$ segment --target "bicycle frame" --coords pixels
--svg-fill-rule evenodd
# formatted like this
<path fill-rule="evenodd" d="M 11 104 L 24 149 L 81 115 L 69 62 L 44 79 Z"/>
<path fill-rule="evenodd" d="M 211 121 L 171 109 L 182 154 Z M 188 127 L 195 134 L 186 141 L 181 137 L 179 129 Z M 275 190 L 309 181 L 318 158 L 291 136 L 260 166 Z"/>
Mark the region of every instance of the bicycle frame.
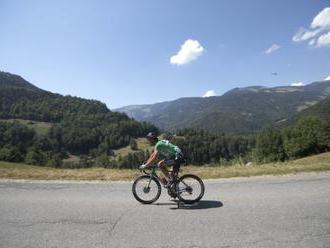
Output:
<path fill-rule="evenodd" d="M 150 175 L 150 179 L 148 184 L 148 188 L 151 182 L 151 179 L 154 178 L 159 181 L 160 181 L 160 179 L 157 173 L 156 172 L 156 171 L 158 167 L 156 166 L 152 166 L 151 168 L 151 172 L 149 173 L 145 171 L 147 170 L 143 170 L 143 171 L 146 175 Z"/>
<path fill-rule="evenodd" d="M 149 188 L 151 181 L 151 179 L 154 178 L 159 181 L 160 181 L 160 178 L 156 172 L 156 171 L 158 168 L 158 166 L 152 166 L 151 168 L 151 172 L 149 173 L 145 171 L 147 170 L 143 170 L 143 171 L 146 175 L 150 175 L 151 176 L 149 181 L 148 186 Z M 179 177 L 178 174 L 179 173 L 175 174 L 173 179 L 174 179 L 172 183 L 173 184 L 177 182 L 178 182 Z M 176 189 L 177 193 L 181 193 L 187 191 L 185 190 L 180 190 Z M 183 181 L 182 182 L 186 187 L 190 187 Z"/>

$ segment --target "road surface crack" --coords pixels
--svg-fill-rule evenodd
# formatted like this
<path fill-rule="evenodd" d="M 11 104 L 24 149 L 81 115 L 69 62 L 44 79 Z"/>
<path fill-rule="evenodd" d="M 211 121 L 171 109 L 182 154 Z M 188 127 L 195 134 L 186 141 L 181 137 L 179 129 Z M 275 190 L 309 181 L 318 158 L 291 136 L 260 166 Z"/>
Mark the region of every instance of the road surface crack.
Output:
<path fill-rule="evenodd" d="M 110 237 L 112 236 L 119 222 L 121 221 L 125 214 L 127 214 L 127 212 L 122 213 L 117 219 L 116 219 L 114 223 L 110 223 L 113 225 L 110 227 Z"/>

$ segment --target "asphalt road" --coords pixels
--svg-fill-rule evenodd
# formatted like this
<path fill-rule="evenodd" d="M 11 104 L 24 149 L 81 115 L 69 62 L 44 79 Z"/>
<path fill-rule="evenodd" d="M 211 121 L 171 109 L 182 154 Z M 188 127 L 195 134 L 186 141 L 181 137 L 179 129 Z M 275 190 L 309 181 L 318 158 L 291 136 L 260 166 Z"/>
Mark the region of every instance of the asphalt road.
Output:
<path fill-rule="evenodd" d="M 243 179 L 231 179 L 206 181 L 206 193 L 200 205 L 187 206 L 177 209 L 176 203 L 171 202 L 164 191 L 158 202 L 153 205 L 140 205 L 131 195 L 131 183 L 90 183 L 44 182 L 0 181 L 0 248 L 23 247 L 36 248 L 77 247 L 215 247 L 330 247 L 330 173 L 311 173 L 292 176 L 272 177 L 259 177 Z"/>

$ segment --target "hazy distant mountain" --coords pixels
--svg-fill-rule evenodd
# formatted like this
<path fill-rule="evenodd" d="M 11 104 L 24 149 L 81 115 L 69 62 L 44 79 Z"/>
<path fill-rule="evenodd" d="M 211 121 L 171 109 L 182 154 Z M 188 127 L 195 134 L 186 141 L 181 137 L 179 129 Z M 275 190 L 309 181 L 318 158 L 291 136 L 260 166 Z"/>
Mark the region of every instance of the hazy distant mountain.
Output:
<path fill-rule="evenodd" d="M 284 86 L 271 88 L 259 86 L 254 86 L 242 88 L 236 88 L 220 96 L 205 98 L 193 97 L 195 98 L 182 98 L 172 101 L 165 102 L 147 105 L 134 105 L 116 109 L 116 111 L 123 112 L 140 121 L 148 121 L 160 127 L 168 130 L 172 130 L 189 127 L 195 127 L 217 132 L 244 133 L 258 130 L 267 125 L 272 125 L 285 122 L 303 110 L 323 99 L 330 94 L 330 81 L 319 81 L 302 87 Z"/>

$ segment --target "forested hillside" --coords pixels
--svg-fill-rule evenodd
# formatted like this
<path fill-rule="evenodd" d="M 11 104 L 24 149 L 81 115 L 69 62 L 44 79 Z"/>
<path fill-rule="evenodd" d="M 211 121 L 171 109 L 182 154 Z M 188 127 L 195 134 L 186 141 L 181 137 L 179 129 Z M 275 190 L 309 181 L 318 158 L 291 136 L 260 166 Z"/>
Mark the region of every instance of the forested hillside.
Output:
<path fill-rule="evenodd" d="M 34 86 L 18 76 L 8 73 L 0 72 L 0 119 L 22 119 L 34 121 L 40 121 L 53 123 L 49 131 L 46 135 L 39 135 L 33 130 L 17 122 L 0 122 L 0 160 L 15 161 L 26 161 L 37 164 L 56 163 L 61 165 L 61 160 L 69 156 L 68 154 L 83 155 L 95 157 L 103 155 L 107 156 L 111 154 L 113 149 L 128 145 L 131 139 L 143 136 L 150 131 L 158 131 L 154 126 L 146 123 L 140 123 L 128 117 L 125 114 L 109 111 L 105 104 L 95 100 L 88 100 L 76 97 L 59 95 L 44 91 Z"/>
<path fill-rule="evenodd" d="M 223 135 L 213 134 L 203 130 L 187 129 L 179 131 L 180 136 L 174 137 L 172 141 L 180 146 L 186 155 L 188 163 L 201 165 L 208 164 L 230 165 L 239 163 L 244 165 L 249 162 L 263 163 L 272 162 L 282 162 L 288 160 L 300 158 L 319 153 L 330 151 L 330 118 L 323 118 L 312 116 L 300 117 L 292 126 L 285 128 L 267 127 L 260 132 L 252 135 Z"/>
<path fill-rule="evenodd" d="M 314 105 L 308 108 L 300 113 L 299 116 L 303 116 L 310 115 L 322 117 L 330 117 L 330 96 L 328 96 L 328 97 Z"/>
<path fill-rule="evenodd" d="M 292 119 L 289 123 L 278 128 L 271 126 L 263 130 L 263 131 L 256 135 L 256 145 L 253 151 L 253 155 L 256 160 L 265 162 L 272 161 L 281 161 L 299 158 L 318 153 L 330 151 L 330 95 L 314 105 L 307 108 L 302 111 Z"/>

